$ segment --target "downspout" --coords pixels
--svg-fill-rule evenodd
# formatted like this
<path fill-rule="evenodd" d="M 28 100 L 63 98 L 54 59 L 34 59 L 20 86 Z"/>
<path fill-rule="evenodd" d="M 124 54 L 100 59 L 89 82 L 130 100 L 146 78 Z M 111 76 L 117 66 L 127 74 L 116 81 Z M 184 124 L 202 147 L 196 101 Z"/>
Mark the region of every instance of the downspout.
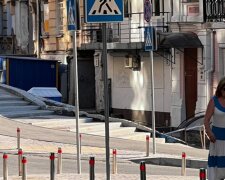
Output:
<path fill-rule="evenodd" d="M 209 102 L 212 91 L 212 78 L 213 74 L 215 71 L 215 51 L 214 47 L 215 43 L 215 32 L 212 28 L 211 33 L 211 48 L 210 53 L 211 51 L 210 61 L 211 61 L 210 65 L 210 69 L 207 70 L 206 73 L 207 78 L 205 79 L 207 80 L 206 83 L 206 92 L 207 90 L 206 94 L 207 102 L 206 100 L 207 104 Z"/>
<path fill-rule="evenodd" d="M 37 50 L 36 54 L 37 52 L 37 58 L 41 57 L 40 56 L 40 43 L 39 39 L 40 35 L 40 26 L 39 28 L 40 20 L 40 13 L 39 0 L 36 0 L 36 8 L 37 12 L 36 10 L 37 14 L 37 17 L 36 22 L 37 20 L 36 25 L 36 37 L 37 35 L 36 40 L 36 49 L 37 47 L 36 51 Z"/>

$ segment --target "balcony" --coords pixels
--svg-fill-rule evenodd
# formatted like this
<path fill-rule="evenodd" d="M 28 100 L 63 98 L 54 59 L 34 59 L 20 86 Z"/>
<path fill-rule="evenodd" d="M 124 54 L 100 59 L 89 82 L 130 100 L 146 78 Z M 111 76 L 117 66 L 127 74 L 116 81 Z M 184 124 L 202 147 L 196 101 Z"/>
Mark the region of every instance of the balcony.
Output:
<path fill-rule="evenodd" d="M 224 22 L 225 20 L 225 9 L 224 11 L 225 5 L 225 0 L 203 0 L 204 2 L 204 18 L 205 22 Z"/>
<path fill-rule="evenodd" d="M 184 0 L 180 1 L 176 0 L 173 0 L 173 15 L 171 19 L 171 22 L 183 22 L 200 23 L 204 22 L 204 3 L 203 1 L 205 0 Z"/>
<path fill-rule="evenodd" d="M 128 49 L 126 48 L 135 49 L 142 49 L 144 45 L 144 27 L 148 26 L 148 25 L 144 20 L 143 13 L 131 13 L 133 14 L 129 14 L 125 15 L 124 21 L 120 23 L 108 23 L 107 26 L 108 32 L 107 36 L 108 48 L 115 49 Z M 102 33 L 101 24 L 84 24 L 82 28 L 81 41 L 81 45 L 80 49 L 101 49 L 102 35 Z M 168 12 L 163 12 L 158 16 L 153 16 L 152 19 L 152 25 L 156 27 L 157 32 L 168 32 L 168 24 L 167 24 L 170 20 L 170 13 Z"/>

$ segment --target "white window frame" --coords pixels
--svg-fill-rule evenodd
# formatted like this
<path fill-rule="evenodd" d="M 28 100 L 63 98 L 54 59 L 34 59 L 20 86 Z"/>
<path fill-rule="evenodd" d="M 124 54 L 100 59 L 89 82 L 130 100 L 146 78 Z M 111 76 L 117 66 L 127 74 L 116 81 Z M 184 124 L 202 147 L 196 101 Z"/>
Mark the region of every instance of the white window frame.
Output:
<path fill-rule="evenodd" d="M 41 1 L 41 33 L 43 38 L 45 37 L 46 39 L 46 35 L 48 38 L 49 34 L 49 28 L 47 31 L 45 28 L 45 21 L 48 21 L 49 24 L 49 6 L 48 0 L 43 0 L 45 1 Z M 48 12 L 44 12 L 47 11 L 48 11 Z"/>
<path fill-rule="evenodd" d="M 57 14 L 56 19 L 56 32 L 57 36 L 60 36 L 64 34 L 64 24 L 65 18 L 64 14 L 65 10 L 65 5 L 63 0 L 56 0 L 56 16 Z"/>

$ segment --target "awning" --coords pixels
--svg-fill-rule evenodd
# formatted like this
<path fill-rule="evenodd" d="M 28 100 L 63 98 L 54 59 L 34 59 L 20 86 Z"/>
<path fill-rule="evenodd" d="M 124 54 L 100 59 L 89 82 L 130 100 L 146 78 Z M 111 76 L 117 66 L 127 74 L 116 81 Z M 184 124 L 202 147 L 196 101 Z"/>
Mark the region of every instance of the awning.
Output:
<path fill-rule="evenodd" d="M 198 48 L 203 47 L 203 46 L 197 35 L 198 34 L 196 34 L 192 32 L 179 32 L 177 33 L 173 32 L 171 33 L 164 33 L 160 34 L 160 42 L 159 46 L 162 48 Z"/>

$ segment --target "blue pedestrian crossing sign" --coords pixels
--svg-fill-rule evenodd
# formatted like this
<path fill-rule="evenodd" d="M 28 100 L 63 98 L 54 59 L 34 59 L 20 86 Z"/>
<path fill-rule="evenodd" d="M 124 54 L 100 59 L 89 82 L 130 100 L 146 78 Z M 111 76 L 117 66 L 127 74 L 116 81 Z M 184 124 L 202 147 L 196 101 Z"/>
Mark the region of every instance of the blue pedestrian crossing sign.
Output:
<path fill-rule="evenodd" d="M 145 51 L 152 51 L 157 50 L 157 45 L 156 34 L 155 34 L 156 32 L 154 27 L 152 26 L 148 26 L 150 27 L 145 27 L 144 37 L 145 39 Z"/>
<path fill-rule="evenodd" d="M 86 9 L 85 10 L 85 17 L 86 23 L 100 23 L 115 22 L 119 22 L 123 21 L 124 16 L 123 1 L 124 0 L 85 0 Z"/>
<path fill-rule="evenodd" d="M 75 31 L 76 29 L 76 15 L 75 17 L 76 11 L 75 11 L 76 9 L 76 5 L 75 0 L 68 0 L 66 1 L 67 5 L 67 23 L 68 31 Z"/>

